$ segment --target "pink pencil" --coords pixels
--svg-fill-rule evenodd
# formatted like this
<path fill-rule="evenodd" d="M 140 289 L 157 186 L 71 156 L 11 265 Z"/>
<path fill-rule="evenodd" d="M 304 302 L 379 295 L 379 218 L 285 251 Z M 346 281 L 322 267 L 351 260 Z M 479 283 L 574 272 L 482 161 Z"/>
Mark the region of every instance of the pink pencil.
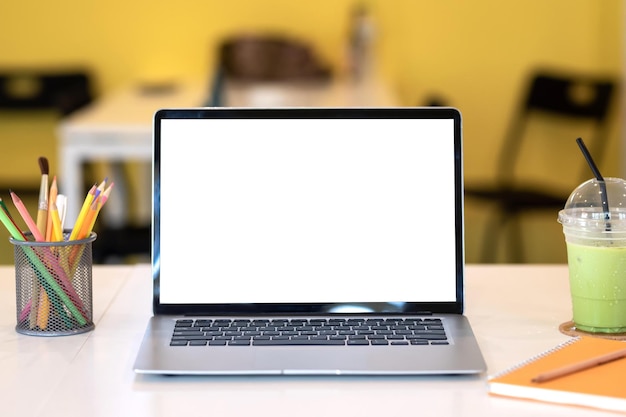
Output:
<path fill-rule="evenodd" d="M 41 242 L 46 241 L 44 237 L 38 229 L 36 224 L 25 206 L 22 201 L 14 192 L 10 191 L 10 194 L 14 204 L 25 222 L 28 228 L 37 242 Z"/>

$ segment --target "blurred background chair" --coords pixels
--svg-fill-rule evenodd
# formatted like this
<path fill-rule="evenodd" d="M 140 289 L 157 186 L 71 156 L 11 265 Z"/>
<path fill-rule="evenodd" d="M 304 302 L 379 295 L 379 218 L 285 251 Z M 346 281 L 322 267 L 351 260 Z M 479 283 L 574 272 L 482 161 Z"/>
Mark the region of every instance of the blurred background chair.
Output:
<path fill-rule="evenodd" d="M 322 63 L 311 45 L 304 41 L 285 36 L 268 34 L 251 35 L 242 34 L 232 36 L 223 40 L 217 50 L 217 66 L 214 77 L 209 102 L 209 106 L 228 106 L 228 96 L 246 94 L 252 105 L 271 105 L 293 104 L 300 106 L 307 105 L 302 100 L 302 92 L 308 88 L 315 89 L 317 84 L 329 81 L 332 76 L 330 69 Z M 296 85 L 298 92 L 294 94 Z"/>
<path fill-rule="evenodd" d="M 521 219 L 523 215 L 540 212 L 553 212 L 554 216 L 562 208 L 570 193 L 578 184 L 592 176 L 588 166 L 575 143 L 577 137 L 583 138 L 596 162 L 601 165 L 606 143 L 609 124 L 608 119 L 617 87 L 616 82 L 610 78 L 584 74 L 540 70 L 531 75 L 518 107 L 510 122 L 497 162 L 496 177 L 493 184 L 473 184 L 468 181 L 465 191 L 467 201 L 474 199 L 491 204 L 492 208 L 487 217 L 481 252 L 481 262 L 495 262 L 498 251 L 508 250 L 507 262 L 525 262 Z"/>
<path fill-rule="evenodd" d="M 0 183 L 0 190 L 5 193 L 10 188 L 24 198 L 38 195 L 41 175 L 37 159 L 42 156 L 48 157 L 51 176 L 58 169 L 57 160 L 57 146 L 56 127 L 60 119 L 81 108 L 93 100 L 91 74 L 82 68 L 60 69 L 35 68 L 5 69 L 0 68 L 0 140 L 5 143 L 10 141 L 18 146 L 11 146 L 12 152 L 0 152 L 0 165 L 3 174 Z"/>

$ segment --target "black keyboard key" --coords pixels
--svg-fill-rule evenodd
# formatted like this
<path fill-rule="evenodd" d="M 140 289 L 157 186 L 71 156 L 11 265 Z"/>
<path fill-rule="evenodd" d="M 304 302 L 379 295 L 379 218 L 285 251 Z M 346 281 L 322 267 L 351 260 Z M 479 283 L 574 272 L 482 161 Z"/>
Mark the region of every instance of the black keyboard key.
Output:
<path fill-rule="evenodd" d="M 177 336 L 173 336 L 171 341 L 182 340 L 190 341 L 195 340 L 207 340 L 212 339 L 212 337 L 201 334 L 202 335 L 193 335 Z"/>
<path fill-rule="evenodd" d="M 370 343 L 368 340 L 364 339 L 350 339 L 347 341 L 347 345 L 355 346 L 356 345 L 369 345 Z"/>
<path fill-rule="evenodd" d="M 199 328 L 195 329 L 191 328 L 182 328 L 182 330 L 180 329 L 175 329 L 174 333 L 174 336 L 193 335 L 200 335 L 204 333 Z"/>
<path fill-rule="evenodd" d="M 447 338 L 446 334 L 440 335 L 442 334 L 413 334 L 415 335 L 410 335 L 406 336 L 406 339 L 411 340 L 421 339 L 424 340 L 446 340 Z"/>
<path fill-rule="evenodd" d="M 228 345 L 231 346 L 249 346 L 251 343 L 250 339 L 236 339 L 228 342 Z"/>

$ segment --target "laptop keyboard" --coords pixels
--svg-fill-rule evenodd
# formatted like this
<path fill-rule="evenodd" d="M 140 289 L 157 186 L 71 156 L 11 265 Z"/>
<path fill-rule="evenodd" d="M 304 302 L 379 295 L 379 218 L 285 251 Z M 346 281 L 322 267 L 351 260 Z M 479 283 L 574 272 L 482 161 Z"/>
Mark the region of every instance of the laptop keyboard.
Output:
<path fill-rule="evenodd" d="M 312 319 L 269 319 L 265 320 L 219 319 L 180 319 L 176 321 L 170 344 L 172 346 L 242 346 L 313 345 L 348 345 L 352 346 L 377 345 L 445 345 L 449 344 L 442 321 L 437 318 L 421 318 L 377 319 L 373 318 L 349 319 L 332 318 L 326 319 L 310 318 Z"/>

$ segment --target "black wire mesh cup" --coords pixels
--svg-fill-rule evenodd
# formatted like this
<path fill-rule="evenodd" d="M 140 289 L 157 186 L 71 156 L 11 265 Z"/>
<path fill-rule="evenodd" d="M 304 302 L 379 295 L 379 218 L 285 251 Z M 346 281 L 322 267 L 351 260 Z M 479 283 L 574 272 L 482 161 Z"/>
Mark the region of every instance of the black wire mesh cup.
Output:
<path fill-rule="evenodd" d="M 16 332 L 23 334 L 41 336 L 58 336 L 78 334 L 93 330 L 92 263 L 92 244 L 98 236 L 92 232 L 89 237 L 79 240 L 52 242 L 38 242 L 9 239 L 14 247 L 14 253 L 16 288 L 16 307 L 17 319 Z M 69 237 L 69 231 L 64 231 L 65 238 Z"/>

